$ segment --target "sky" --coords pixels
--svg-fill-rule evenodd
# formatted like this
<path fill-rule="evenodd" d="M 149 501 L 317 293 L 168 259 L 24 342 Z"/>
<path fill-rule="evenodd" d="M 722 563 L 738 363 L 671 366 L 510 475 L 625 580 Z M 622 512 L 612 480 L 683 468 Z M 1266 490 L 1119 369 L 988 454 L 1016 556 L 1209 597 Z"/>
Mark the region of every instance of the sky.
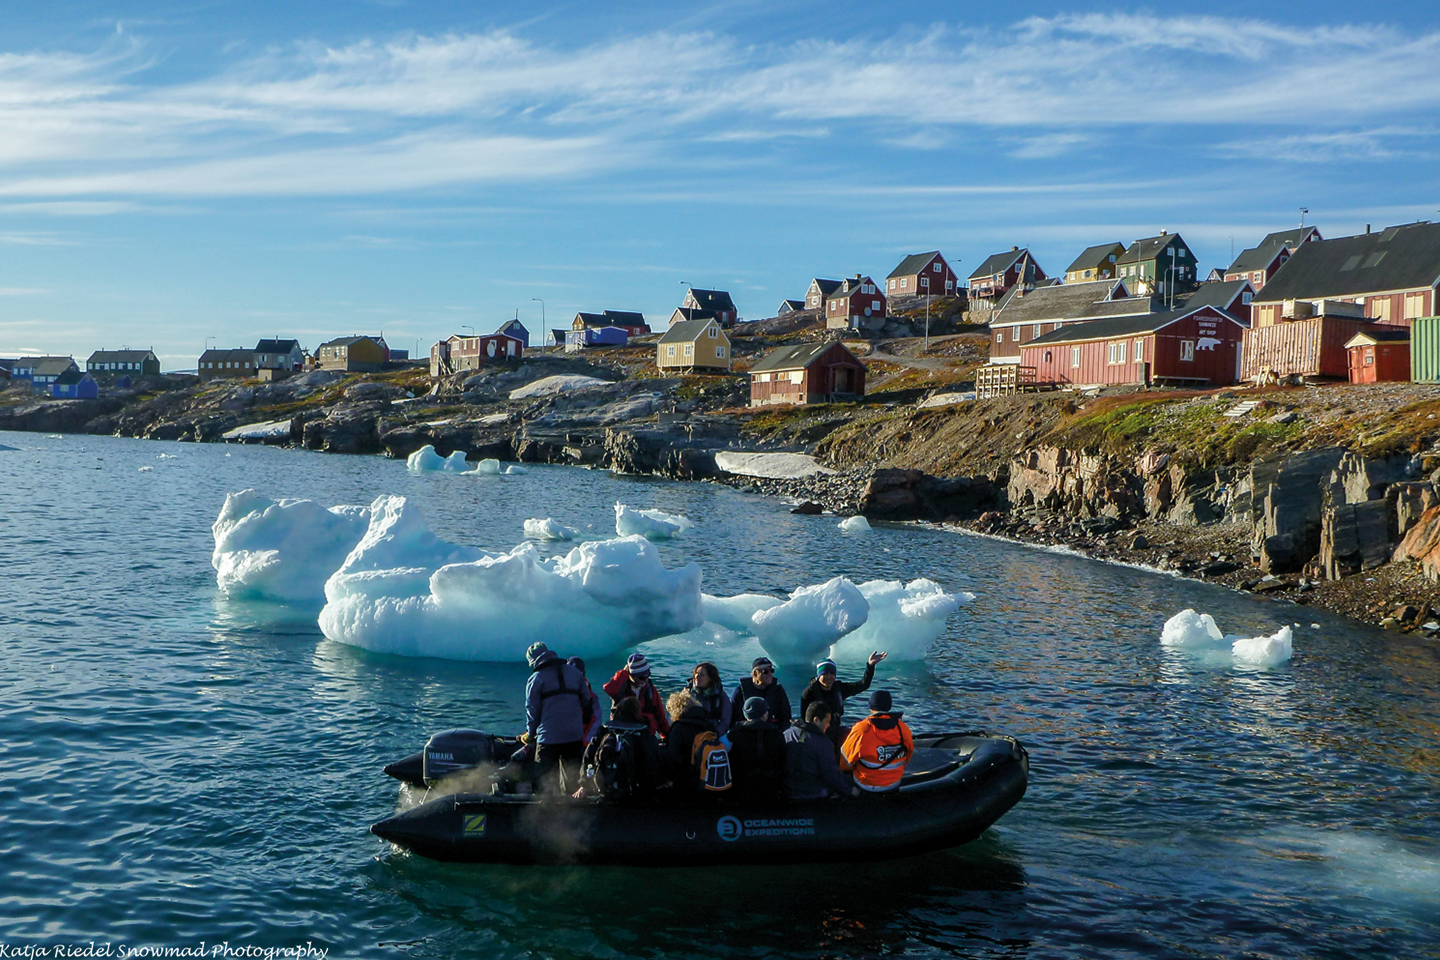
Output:
<path fill-rule="evenodd" d="M 204 346 L 252 346 L 258 337 L 297 337 L 307 348 L 348 333 L 383 333 L 392 347 L 417 349 L 452 333 L 493 330 L 516 313 L 532 332 L 566 325 L 577 311 L 640 310 L 661 327 L 689 285 L 730 290 L 744 319 L 773 316 L 783 298 L 802 298 L 811 277 L 885 276 L 905 254 L 939 248 L 963 278 L 991 253 L 1023 245 L 1054 275 L 1089 245 L 1179 231 L 1209 271 L 1271 231 L 1308 223 L 1330 238 L 1440 215 L 1440 8 L 1421 2 L 1218 4 L 1171 9 L 1101 5 L 797 2 L 567 4 L 382 0 L 102 2 L 11 3 L 0 23 L 0 355 L 87 355 L 96 349 L 153 347 L 167 370 L 193 369 Z"/>

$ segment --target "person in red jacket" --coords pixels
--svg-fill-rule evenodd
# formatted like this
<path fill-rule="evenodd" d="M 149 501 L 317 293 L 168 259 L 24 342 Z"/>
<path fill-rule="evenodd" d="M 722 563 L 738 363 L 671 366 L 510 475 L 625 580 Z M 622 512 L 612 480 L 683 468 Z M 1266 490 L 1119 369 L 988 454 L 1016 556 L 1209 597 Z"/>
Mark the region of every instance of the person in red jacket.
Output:
<path fill-rule="evenodd" d="M 890 692 L 881 690 L 872 693 L 869 698 L 870 715 L 853 726 L 842 747 L 842 753 L 846 768 L 851 771 L 858 786 L 867 792 L 885 792 L 898 789 L 905 767 L 914 752 L 911 730 L 901 719 L 902 713 L 894 710 Z"/>
<path fill-rule="evenodd" d="M 642 719 L 647 723 L 652 734 L 663 737 L 669 735 L 670 721 L 658 691 L 650 679 L 651 668 L 643 654 L 635 653 L 629 657 L 626 664 L 602 688 L 616 704 L 626 697 L 633 696 L 640 701 Z"/>

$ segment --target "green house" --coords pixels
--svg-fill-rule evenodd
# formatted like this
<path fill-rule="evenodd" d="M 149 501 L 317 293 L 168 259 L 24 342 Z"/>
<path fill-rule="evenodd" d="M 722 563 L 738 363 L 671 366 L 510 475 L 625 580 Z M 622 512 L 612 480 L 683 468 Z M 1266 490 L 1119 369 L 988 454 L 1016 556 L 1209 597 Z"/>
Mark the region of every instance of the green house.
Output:
<path fill-rule="evenodd" d="M 1124 281 L 1131 290 L 1140 295 L 1148 294 L 1168 299 L 1173 295 L 1186 293 L 1198 286 L 1197 261 L 1193 251 L 1180 235 L 1162 231 L 1158 236 L 1136 240 L 1117 259 L 1118 278 Z"/>

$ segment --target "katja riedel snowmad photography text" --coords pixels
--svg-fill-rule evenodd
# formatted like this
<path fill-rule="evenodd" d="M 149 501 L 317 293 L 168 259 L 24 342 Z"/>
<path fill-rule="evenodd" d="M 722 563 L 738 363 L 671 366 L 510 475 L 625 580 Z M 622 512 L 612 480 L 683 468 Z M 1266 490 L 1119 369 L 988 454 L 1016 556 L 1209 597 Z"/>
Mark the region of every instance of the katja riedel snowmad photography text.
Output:
<path fill-rule="evenodd" d="M 1067 5 L 957 9 L 953 3 L 627 4 L 254 2 L 180 10 L 147 0 L 54 0 L 0 17 L 0 939 L 0 959 L 681 958 L 1334 958 L 1440 957 L 1440 151 L 1439 106 L 1440 11 L 1412 0 L 1240 10 Z"/>

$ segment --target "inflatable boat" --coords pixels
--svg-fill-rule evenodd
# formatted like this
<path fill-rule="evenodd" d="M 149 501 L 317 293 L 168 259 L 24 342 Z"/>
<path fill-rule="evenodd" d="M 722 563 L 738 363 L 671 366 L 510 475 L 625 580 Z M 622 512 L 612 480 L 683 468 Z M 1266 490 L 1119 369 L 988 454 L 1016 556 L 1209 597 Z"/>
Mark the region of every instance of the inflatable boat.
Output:
<path fill-rule="evenodd" d="M 982 732 L 915 735 L 915 752 L 897 791 L 852 797 L 745 804 L 720 800 L 687 803 L 667 799 L 612 801 L 504 793 L 492 772 L 515 751 L 515 742 L 470 731 L 453 731 L 430 741 L 425 752 L 387 766 L 386 773 L 438 795 L 370 827 L 372 834 L 427 858 L 446 861 L 521 864 L 589 864 L 659 866 L 701 862 L 709 864 L 796 863 L 893 859 L 960 845 L 978 837 L 1023 797 L 1028 779 L 1028 753 L 1018 740 Z M 458 782 L 466 792 L 445 791 Z"/>

